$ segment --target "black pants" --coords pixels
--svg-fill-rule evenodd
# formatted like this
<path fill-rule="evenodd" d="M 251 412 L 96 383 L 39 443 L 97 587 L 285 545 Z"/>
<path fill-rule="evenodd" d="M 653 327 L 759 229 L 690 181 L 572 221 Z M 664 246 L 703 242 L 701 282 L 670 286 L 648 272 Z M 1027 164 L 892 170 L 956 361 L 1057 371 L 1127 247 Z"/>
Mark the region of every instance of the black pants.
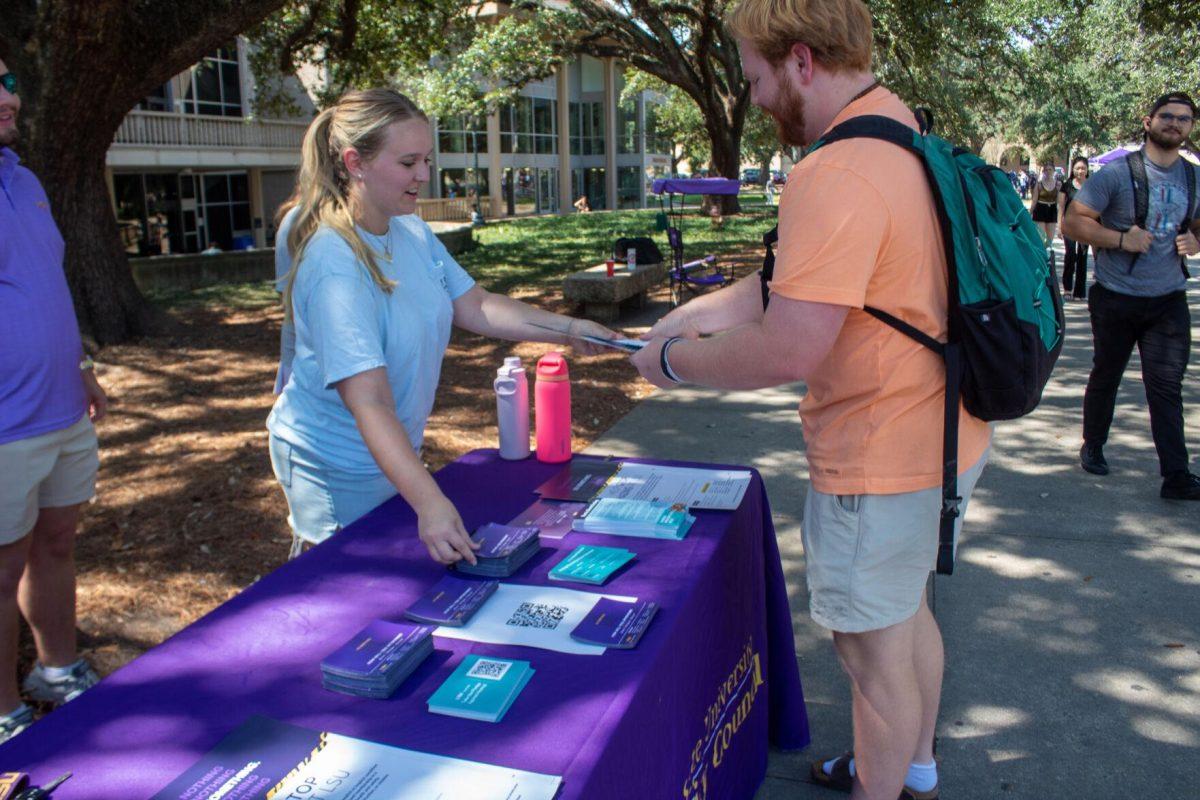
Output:
<path fill-rule="evenodd" d="M 1086 281 L 1088 245 L 1064 238 L 1065 252 L 1063 278 L 1063 285 L 1064 293 L 1072 291 L 1074 298 L 1081 299 L 1086 298 Z"/>
<path fill-rule="evenodd" d="M 1093 332 L 1094 352 L 1093 366 L 1085 392 L 1083 433 L 1086 443 L 1097 445 L 1105 444 L 1112 421 L 1117 391 L 1134 345 L 1138 346 L 1154 441 L 1163 477 L 1187 471 L 1189 466 L 1184 434 L 1182 383 L 1190 355 L 1191 323 L 1185 292 L 1181 291 L 1158 297 L 1134 297 L 1115 292 L 1095 283 L 1088 301 Z"/>

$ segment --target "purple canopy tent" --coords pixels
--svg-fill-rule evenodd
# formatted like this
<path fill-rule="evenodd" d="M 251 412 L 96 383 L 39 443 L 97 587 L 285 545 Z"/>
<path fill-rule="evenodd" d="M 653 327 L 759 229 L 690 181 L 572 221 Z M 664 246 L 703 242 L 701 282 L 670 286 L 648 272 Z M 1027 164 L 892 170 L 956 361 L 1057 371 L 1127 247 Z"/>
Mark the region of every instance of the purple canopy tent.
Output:
<path fill-rule="evenodd" d="M 1103 166 L 1113 161 L 1124 157 L 1130 153 L 1141 148 L 1141 145 L 1133 144 L 1120 146 L 1100 155 L 1089 158 L 1089 164 L 1093 166 Z"/>
<path fill-rule="evenodd" d="M 659 195 L 666 193 L 686 195 L 737 195 L 740 190 L 740 184 L 737 180 L 722 178 L 695 178 L 691 179 L 656 179 L 652 185 L 652 193 Z"/>
<path fill-rule="evenodd" d="M 734 279 L 731 273 L 728 277 L 716 266 L 710 274 L 697 274 L 705 267 L 715 262 L 715 256 L 709 255 L 702 259 L 686 263 L 683 260 L 682 224 L 683 202 L 677 210 L 674 204 L 675 195 L 737 195 L 740 190 L 740 181 L 723 178 L 695 178 L 691 179 L 656 179 L 652 185 L 652 192 L 660 197 L 661 206 L 663 193 L 668 196 L 668 208 L 664 209 L 673 223 L 667 226 L 668 242 L 672 252 L 672 268 L 669 274 L 671 303 L 672 307 L 680 305 L 684 288 L 696 293 L 697 287 L 722 286 Z"/>

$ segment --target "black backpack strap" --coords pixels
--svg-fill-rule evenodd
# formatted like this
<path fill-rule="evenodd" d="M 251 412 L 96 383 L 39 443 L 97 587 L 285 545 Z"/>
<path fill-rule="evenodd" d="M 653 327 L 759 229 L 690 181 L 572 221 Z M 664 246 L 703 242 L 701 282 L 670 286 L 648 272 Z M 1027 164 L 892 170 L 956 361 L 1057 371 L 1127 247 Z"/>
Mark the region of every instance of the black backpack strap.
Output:
<path fill-rule="evenodd" d="M 774 246 L 778 240 L 778 225 L 763 235 L 763 242 L 765 249 L 765 254 L 762 268 L 759 272 L 763 310 L 767 309 L 769 303 L 770 293 L 769 283 L 773 278 L 775 259 Z"/>
<path fill-rule="evenodd" d="M 1140 228 L 1145 229 L 1149 205 L 1149 198 L 1148 179 L 1145 164 L 1144 153 L 1140 150 L 1129 153 L 1126 157 L 1126 162 L 1129 170 L 1134 202 L 1134 225 Z M 1140 257 L 1141 253 L 1134 253 L 1127 271 L 1131 273 Z"/>
<path fill-rule="evenodd" d="M 952 575 L 955 561 L 955 525 L 960 513 L 962 499 L 958 492 L 957 482 L 958 468 L 958 435 L 960 394 L 963 368 L 960 345 L 952 340 L 943 346 L 943 357 L 946 369 L 946 386 L 944 400 L 942 500 L 939 518 L 939 544 L 936 563 L 936 573 L 947 575 Z"/>
<path fill-rule="evenodd" d="M 932 132 L 934 125 L 934 115 L 932 110 L 926 107 L 919 107 L 914 109 L 914 115 L 918 123 L 918 129 L 922 135 Z"/>
<path fill-rule="evenodd" d="M 1186 164 L 1185 181 L 1187 188 L 1185 214 L 1180 224 L 1178 234 L 1183 235 L 1190 231 L 1193 220 L 1197 217 L 1200 210 L 1195 208 L 1197 189 L 1196 169 L 1191 164 Z M 1186 279 L 1190 279 L 1191 275 L 1188 269 L 1186 256 L 1180 256 L 1180 267 Z"/>
<path fill-rule="evenodd" d="M 844 139 L 861 138 L 872 138 L 887 141 L 909 150 L 923 159 L 923 152 L 914 139 L 915 132 L 911 127 L 891 118 L 878 115 L 865 115 L 851 118 L 831 129 L 809 148 L 810 153 L 818 148 Z"/>

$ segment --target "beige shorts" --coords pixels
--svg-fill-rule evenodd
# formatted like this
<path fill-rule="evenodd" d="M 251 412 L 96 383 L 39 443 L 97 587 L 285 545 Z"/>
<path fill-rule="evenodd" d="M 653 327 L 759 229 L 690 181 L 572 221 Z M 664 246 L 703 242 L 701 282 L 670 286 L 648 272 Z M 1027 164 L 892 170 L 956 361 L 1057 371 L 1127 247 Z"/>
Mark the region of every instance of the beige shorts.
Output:
<path fill-rule="evenodd" d="M 0 545 L 10 544 L 28 535 L 36 523 L 39 509 L 73 506 L 89 500 L 94 494 L 99 463 L 97 435 L 87 414 L 69 428 L 0 445 L 0 473 L 4 478 L 0 483 Z"/>
<path fill-rule="evenodd" d="M 802 532 L 811 617 L 820 625 L 836 632 L 857 633 L 882 629 L 909 619 L 917 612 L 930 572 L 935 567 L 938 544 L 941 487 L 890 495 L 827 495 L 814 490 L 810 483 L 805 505 Z M 961 511 L 965 516 L 967 504 L 988 457 L 986 453 L 958 478 L 958 493 L 963 499 Z M 963 517 L 959 516 L 955 526 L 956 544 Z"/>

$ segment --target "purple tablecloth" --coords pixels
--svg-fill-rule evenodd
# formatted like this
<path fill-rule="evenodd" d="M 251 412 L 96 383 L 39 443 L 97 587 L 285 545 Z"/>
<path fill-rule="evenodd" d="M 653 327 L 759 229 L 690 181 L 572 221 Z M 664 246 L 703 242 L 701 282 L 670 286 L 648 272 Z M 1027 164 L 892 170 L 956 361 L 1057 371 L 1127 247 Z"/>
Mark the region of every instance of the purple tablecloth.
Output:
<path fill-rule="evenodd" d="M 437 638 L 435 653 L 385 702 L 338 695 L 320 688 L 319 661 L 369 621 L 398 615 L 442 573 L 415 537 L 415 516 L 399 498 L 388 502 L 334 538 L 285 565 L 0 748 L 0 770 L 27 770 L 39 784 L 70 770 L 75 776 L 54 793 L 55 800 L 146 798 L 161 789 L 252 713 L 392 745 L 563 776 L 562 798 L 750 798 L 765 774 L 769 741 L 785 749 L 804 747 L 809 738 L 784 581 L 765 494 L 757 474 L 737 512 L 696 511 L 698 521 L 682 543 L 576 534 L 548 545 L 509 581 L 541 584 L 563 554 L 582 542 L 618 545 L 638 552 L 638 560 L 602 590 L 656 600 L 663 606 L 637 649 L 587 656 Z M 494 451 L 475 451 L 441 470 L 435 478 L 459 509 L 469 530 L 486 521 L 508 521 L 535 499 L 532 490 L 561 466 L 499 460 Z M 468 652 L 527 659 L 538 671 L 501 723 L 491 724 L 429 714 L 424 702 Z"/>

